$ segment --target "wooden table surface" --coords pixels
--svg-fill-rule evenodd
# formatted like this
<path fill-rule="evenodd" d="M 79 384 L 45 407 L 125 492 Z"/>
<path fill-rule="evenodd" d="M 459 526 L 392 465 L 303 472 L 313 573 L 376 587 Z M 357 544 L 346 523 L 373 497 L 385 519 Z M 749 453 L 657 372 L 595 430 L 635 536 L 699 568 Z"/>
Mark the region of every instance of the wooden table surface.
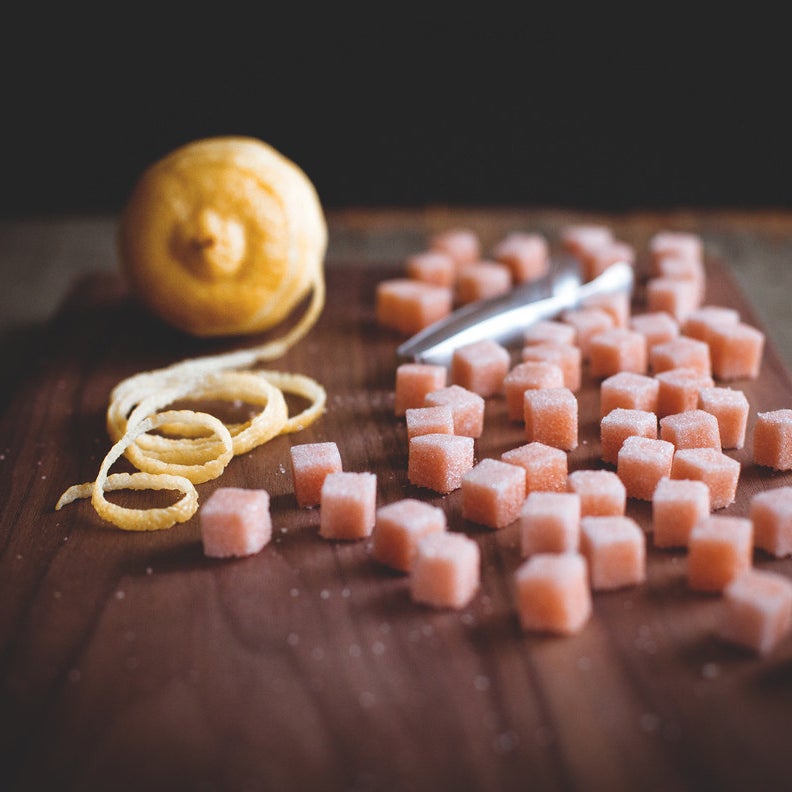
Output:
<path fill-rule="evenodd" d="M 592 215 L 558 209 L 421 209 L 348 210 L 330 213 L 329 303 L 315 331 L 276 365 L 323 381 L 330 394 L 326 416 L 301 434 L 280 438 L 232 462 L 221 480 L 199 487 L 202 500 L 217 485 L 265 486 L 272 493 L 275 541 L 258 556 L 227 562 L 208 561 L 201 553 L 197 519 L 162 533 L 130 535 L 104 527 L 84 502 L 55 513 L 51 507 L 64 487 L 92 477 L 108 445 L 102 422 L 109 392 L 120 377 L 206 350 L 142 315 L 115 273 L 112 217 L 5 221 L 1 226 L 3 344 L 6 355 L 0 454 L 0 787 L 12 789 L 609 789 L 787 789 L 792 765 L 788 752 L 792 707 L 792 641 L 762 660 L 719 642 L 712 633 L 722 605 L 718 597 L 692 595 L 684 584 L 684 554 L 650 549 L 646 585 L 595 596 L 594 617 L 580 634 L 566 640 L 520 632 L 508 587 L 519 557 L 515 526 L 494 533 L 461 520 L 458 492 L 442 499 L 408 486 L 404 425 L 392 415 L 395 337 L 374 323 L 373 289 L 435 230 L 462 224 L 478 230 L 487 246 L 513 228 L 543 230 L 552 240 L 567 222 L 602 221 L 639 248 L 661 227 L 701 232 L 709 251 L 709 301 L 732 304 L 768 331 L 770 342 L 759 381 L 743 384 L 755 411 L 792 403 L 792 331 L 787 320 L 792 213 L 701 211 Z M 482 591 L 462 612 L 438 612 L 410 603 L 405 578 L 373 563 L 368 542 L 332 543 L 316 536 L 316 511 L 296 509 L 287 466 L 291 443 L 334 439 L 347 468 L 377 472 L 379 503 L 414 494 L 444 507 L 452 528 L 472 535 L 482 548 Z M 502 400 L 489 402 L 485 435 L 477 443 L 477 457 L 494 456 L 522 441 L 519 427 L 506 421 Z M 581 398 L 581 447 L 570 455 L 570 468 L 597 466 L 596 385 L 587 381 Z M 743 465 L 739 498 L 726 513 L 745 514 L 751 493 L 790 481 L 752 466 L 748 448 L 732 453 Z M 756 564 L 792 576 L 792 561 L 756 554 Z M 631 501 L 628 511 L 649 531 L 648 505 Z"/>

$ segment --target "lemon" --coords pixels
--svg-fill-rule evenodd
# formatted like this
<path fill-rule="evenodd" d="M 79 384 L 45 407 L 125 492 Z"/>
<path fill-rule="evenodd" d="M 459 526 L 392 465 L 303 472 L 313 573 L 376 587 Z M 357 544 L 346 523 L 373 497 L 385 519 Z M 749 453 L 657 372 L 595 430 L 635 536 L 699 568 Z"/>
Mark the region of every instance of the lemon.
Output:
<path fill-rule="evenodd" d="M 323 280 L 323 265 L 327 242 L 327 227 L 315 186 L 297 165 L 264 142 L 255 138 L 234 136 L 208 138 L 183 145 L 150 166 L 140 177 L 121 215 L 119 226 L 119 253 L 122 270 L 133 292 L 159 318 L 183 331 L 202 337 L 252 334 L 267 330 L 282 322 L 305 296 Z"/>

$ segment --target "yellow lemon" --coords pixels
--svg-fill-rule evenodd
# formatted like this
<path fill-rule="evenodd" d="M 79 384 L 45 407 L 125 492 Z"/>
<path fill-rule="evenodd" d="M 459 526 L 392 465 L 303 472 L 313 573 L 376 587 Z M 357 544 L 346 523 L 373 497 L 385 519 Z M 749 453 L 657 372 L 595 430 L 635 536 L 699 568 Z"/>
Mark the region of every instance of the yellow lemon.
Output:
<path fill-rule="evenodd" d="M 271 328 L 286 318 L 310 290 L 323 288 L 323 265 L 327 241 L 326 223 L 314 185 L 298 166 L 261 140 L 245 137 L 215 137 L 188 143 L 151 165 L 139 179 L 119 220 L 119 250 L 122 269 L 134 293 L 162 320 L 190 334 L 206 337 L 257 333 Z"/>

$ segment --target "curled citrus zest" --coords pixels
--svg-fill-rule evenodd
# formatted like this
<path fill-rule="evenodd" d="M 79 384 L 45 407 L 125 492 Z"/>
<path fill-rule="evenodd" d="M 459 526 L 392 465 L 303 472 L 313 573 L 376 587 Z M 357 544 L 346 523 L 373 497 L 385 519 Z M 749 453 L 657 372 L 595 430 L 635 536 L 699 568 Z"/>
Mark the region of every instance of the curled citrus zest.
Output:
<path fill-rule="evenodd" d="M 252 368 L 256 364 L 274 360 L 303 338 L 320 314 L 325 300 L 324 282 L 320 273 L 314 286 L 311 302 L 299 322 L 282 337 L 253 348 L 218 355 L 187 359 L 165 368 L 138 373 L 120 382 L 112 391 L 106 417 L 107 429 L 114 444 L 103 460 L 95 481 L 71 486 L 60 496 L 56 510 L 78 499 L 89 498 L 99 517 L 126 531 L 147 531 L 164 529 L 192 518 L 198 507 L 198 496 L 194 485 L 219 477 L 234 455 L 245 453 L 281 434 L 298 432 L 319 419 L 326 406 L 326 392 L 320 384 L 306 375 Z M 209 413 L 184 409 L 161 411 L 171 403 L 203 400 L 240 401 L 261 408 L 252 418 L 241 423 L 227 425 Z M 132 509 L 107 501 L 103 493 L 120 489 L 143 490 L 178 490 L 183 496 L 169 507 Z M 309 405 L 293 416 L 289 416 L 284 392 L 309 400 Z M 110 468 L 123 455 L 140 471 L 133 473 L 109 473 Z"/>

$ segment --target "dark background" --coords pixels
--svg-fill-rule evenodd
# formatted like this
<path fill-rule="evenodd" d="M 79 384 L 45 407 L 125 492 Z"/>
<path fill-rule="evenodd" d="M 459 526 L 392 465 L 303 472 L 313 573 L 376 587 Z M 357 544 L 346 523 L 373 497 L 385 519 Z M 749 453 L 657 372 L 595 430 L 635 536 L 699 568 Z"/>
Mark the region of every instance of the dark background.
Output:
<path fill-rule="evenodd" d="M 792 207 L 789 46 L 780 20 L 740 16 L 695 20 L 691 15 L 645 9 L 616 17 L 565 7 L 551 17 L 525 5 L 520 16 L 498 16 L 474 6 L 475 13 L 448 16 L 380 10 L 364 19 L 298 5 L 284 15 L 263 4 L 256 16 L 227 6 L 183 17 L 120 13 L 117 19 L 75 18 L 74 11 L 11 22 L 4 32 L 2 71 L 0 209 L 4 215 L 118 211 L 143 168 L 178 145 L 210 134 L 244 134 L 260 137 L 300 164 L 313 180 L 326 206 L 449 204 L 524 204 L 615 210 L 679 206 Z"/>

